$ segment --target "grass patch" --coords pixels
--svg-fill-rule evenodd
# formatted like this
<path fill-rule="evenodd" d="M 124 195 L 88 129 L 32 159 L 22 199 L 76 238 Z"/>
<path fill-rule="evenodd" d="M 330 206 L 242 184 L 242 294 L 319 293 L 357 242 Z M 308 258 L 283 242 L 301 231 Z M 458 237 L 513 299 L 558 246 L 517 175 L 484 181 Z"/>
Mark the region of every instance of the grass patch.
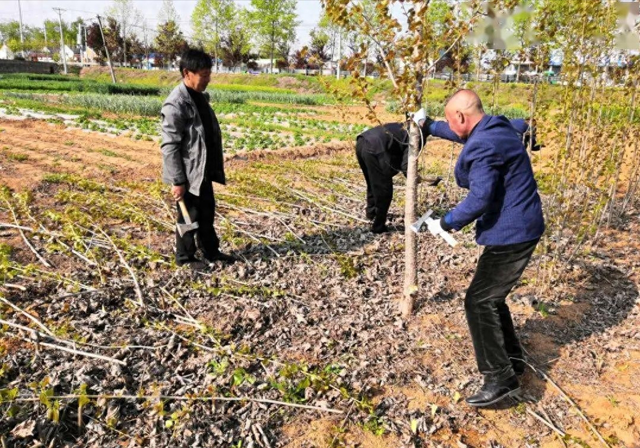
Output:
<path fill-rule="evenodd" d="M 30 157 L 26 154 L 16 153 L 10 153 L 6 154 L 7 159 L 14 161 L 22 162 L 28 160 L 29 158 Z"/>

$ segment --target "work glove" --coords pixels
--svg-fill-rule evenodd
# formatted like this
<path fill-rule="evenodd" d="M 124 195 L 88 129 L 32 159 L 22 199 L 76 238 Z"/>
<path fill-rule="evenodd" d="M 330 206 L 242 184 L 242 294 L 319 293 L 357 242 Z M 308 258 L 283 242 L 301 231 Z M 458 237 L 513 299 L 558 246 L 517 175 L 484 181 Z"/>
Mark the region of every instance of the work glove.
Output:
<path fill-rule="evenodd" d="M 442 228 L 440 221 L 440 219 L 432 219 L 427 222 L 428 228 L 428 229 L 432 235 L 436 236 L 442 234 L 447 232 Z"/>
<path fill-rule="evenodd" d="M 414 113 L 413 120 L 421 129 L 422 134 L 424 138 L 428 137 L 430 134 L 430 126 L 434 120 L 427 116 L 424 109 L 420 109 L 420 110 Z"/>
<path fill-rule="evenodd" d="M 444 228 L 442 222 L 445 219 L 427 219 L 427 225 L 429 230 L 432 235 L 441 237 L 452 247 L 456 247 L 457 243 L 458 244 L 454 237 Z M 444 225 L 446 226 L 446 222 Z"/>

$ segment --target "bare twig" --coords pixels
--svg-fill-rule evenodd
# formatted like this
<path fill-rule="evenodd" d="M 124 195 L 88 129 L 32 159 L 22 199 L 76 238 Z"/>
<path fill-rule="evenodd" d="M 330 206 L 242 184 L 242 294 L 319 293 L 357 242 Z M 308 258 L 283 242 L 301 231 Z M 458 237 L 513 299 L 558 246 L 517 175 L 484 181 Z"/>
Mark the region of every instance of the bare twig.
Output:
<path fill-rule="evenodd" d="M 523 362 L 526 364 L 547 381 L 555 387 L 555 388 L 566 401 L 573 407 L 590 429 L 593 433 L 598 439 L 605 447 L 610 448 L 610 446 L 599 432 L 588 419 L 571 397 L 566 393 L 563 390 L 557 383 L 553 381 L 551 377 L 541 370 L 538 369 L 529 363 L 525 360 L 516 358 L 512 358 Z"/>
<path fill-rule="evenodd" d="M 162 400 L 185 401 L 205 401 L 242 402 L 244 401 L 257 403 L 270 404 L 286 407 L 292 407 L 336 414 L 344 414 L 344 411 L 336 409 L 291 403 L 274 400 L 264 399 L 258 399 L 247 397 L 222 397 L 210 396 L 212 397 L 158 395 L 154 396 L 130 395 L 82 395 L 82 397 L 90 399 L 121 400 Z M 81 395 L 68 394 L 70 395 L 65 395 L 48 397 L 51 400 L 77 400 Z M 41 399 L 37 397 L 18 397 L 12 400 L 14 402 L 36 402 Z"/>
<path fill-rule="evenodd" d="M 26 291 L 26 289 L 24 286 L 16 284 L 8 283 L 4 283 L 0 286 L 2 286 L 6 288 L 15 289 L 22 291 Z"/>
<path fill-rule="evenodd" d="M 4 199 L 11 213 L 14 220 L 16 226 L 23 240 L 29 249 L 34 253 L 37 258 L 44 266 L 48 268 L 52 268 L 52 265 L 48 262 L 40 255 L 29 241 L 26 236 L 22 227 L 19 223 L 13 207 L 7 199 Z"/>
<path fill-rule="evenodd" d="M 34 340 L 23 336 L 17 335 L 17 337 L 27 342 L 34 343 L 38 346 L 43 346 L 49 348 L 66 352 L 91 358 L 99 359 L 126 366 L 126 362 L 105 356 L 84 351 L 69 347 L 65 347 L 51 343 L 43 342 L 39 340 L 34 341 Z M 55 337 L 48 336 L 38 332 L 31 328 L 25 327 L 24 326 L 0 319 L 0 324 L 6 325 L 13 328 L 19 329 L 33 335 L 36 337 L 43 336 L 59 342 L 73 345 L 73 342 L 61 340 Z"/>
<path fill-rule="evenodd" d="M 9 306 L 13 309 L 26 317 L 34 323 L 46 333 L 49 337 L 55 338 L 55 335 L 41 322 L 33 316 L 12 303 L 0 295 L 0 301 L 1 301 Z"/>
<path fill-rule="evenodd" d="M 126 260 L 122 253 L 114 242 L 109 235 L 100 228 L 98 229 L 107 239 L 111 244 L 116 252 L 121 262 L 125 267 L 128 271 L 133 281 L 135 290 L 137 295 L 139 304 L 143 304 L 143 295 L 135 273 L 131 267 Z"/>
<path fill-rule="evenodd" d="M 231 221 L 216 212 L 216 216 L 220 217 L 223 220 L 228 222 L 239 232 L 245 234 L 252 239 L 258 243 L 263 245 L 268 248 L 271 252 L 275 254 L 276 257 L 280 257 L 280 254 L 268 244 L 262 241 L 250 232 L 244 230 Z"/>
<path fill-rule="evenodd" d="M 555 432 L 561 437 L 564 437 L 566 434 L 544 418 L 531 409 L 527 408 L 526 412 L 535 418 Z"/>

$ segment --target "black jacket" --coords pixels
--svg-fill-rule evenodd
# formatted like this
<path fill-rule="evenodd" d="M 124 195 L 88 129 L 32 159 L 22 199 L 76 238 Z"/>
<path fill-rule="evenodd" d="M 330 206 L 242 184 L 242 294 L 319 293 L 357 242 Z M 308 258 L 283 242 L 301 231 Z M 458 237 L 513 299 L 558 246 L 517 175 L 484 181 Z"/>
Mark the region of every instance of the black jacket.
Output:
<path fill-rule="evenodd" d="M 402 172 L 406 178 L 407 172 L 409 149 L 409 133 L 405 123 L 387 123 L 365 131 L 357 137 L 364 139 L 368 144 L 367 150 L 374 154 L 380 154 L 386 152 L 389 157 L 389 163 L 395 173 Z"/>

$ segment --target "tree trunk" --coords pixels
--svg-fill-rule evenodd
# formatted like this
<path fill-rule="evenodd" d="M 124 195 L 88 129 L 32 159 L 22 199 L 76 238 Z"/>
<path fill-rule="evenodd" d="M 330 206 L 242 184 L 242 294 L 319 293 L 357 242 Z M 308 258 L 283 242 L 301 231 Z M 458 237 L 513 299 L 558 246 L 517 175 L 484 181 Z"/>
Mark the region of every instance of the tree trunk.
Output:
<path fill-rule="evenodd" d="M 417 186 L 417 162 L 421 147 L 421 132 L 416 123 L 410 119 L 409 124 L 409 150 L 405 198 L 405 258 L 404 293 L 400 305 L 400 311 L 404 319 L 408 319 L 413 312 L 415 296 L 418 292 L 417 263 L 417 234 L 411 230 L 411 226 L 416 220 Z M 414 108 L 422 108 L 423 92 L 423 83 L 426 61 L 420 57 L 420 48 L 414 47 L 414 60 L 420 61 L 414 65 L 415 75 L 415 83 Z M 423 34 L 420 27 L 415 32 L 417 39 Z"/>
<path fill-rule="evenodd" d="M 126 67 L 126 37 L 125 28 L 124 25 L 122 29 L 123 31 L 123 67 Z"/>
<path fill-rule="evenodd" d="M 410 121 L 410 143 L 407 174 L 405 202 L 405 262 L 404 291 L 403 298 L 400 305 L 400 311 L 404 319 L 408 319 L 413 312 L 414 300 L 418 291 L 417 270 L 417 242 L 416 233 L 411 230 L 411 226 L 416 220 L 417 184 L 417 162 L 419 153 L 421 136 L 417 125 L 412 121 Z"/>

